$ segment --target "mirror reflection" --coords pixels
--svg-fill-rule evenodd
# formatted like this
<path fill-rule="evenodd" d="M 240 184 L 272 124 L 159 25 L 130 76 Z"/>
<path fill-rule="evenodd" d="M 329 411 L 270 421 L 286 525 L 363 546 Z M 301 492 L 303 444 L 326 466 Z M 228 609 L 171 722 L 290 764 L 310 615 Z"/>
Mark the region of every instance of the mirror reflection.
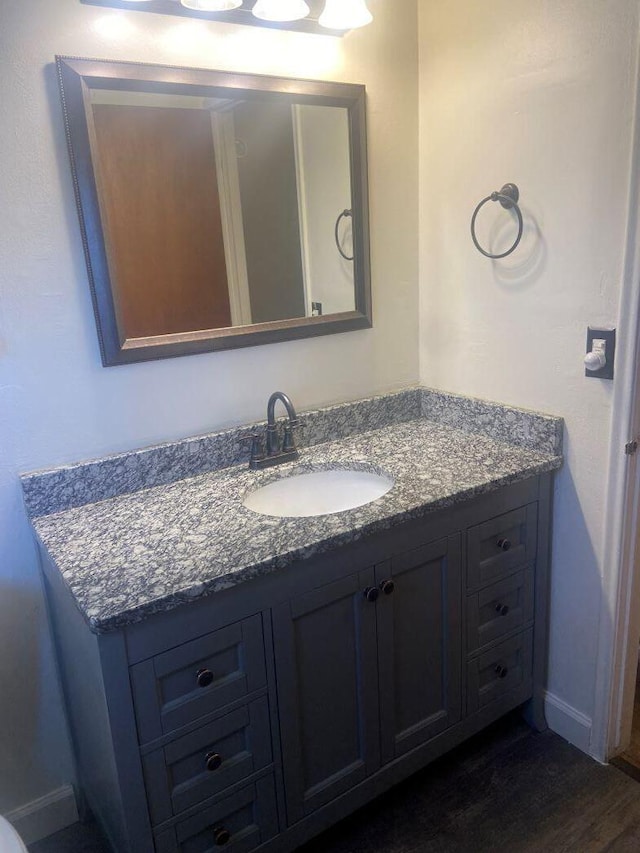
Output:
<path fill-rule="evenodd" d="M 94 132 L 92 145 L 107 252 L 120 331 L 123 338 L 137 338 L 355 311 L 351 216 L 351 186 L 348 113 L 347 108 L 306 104 L 93 89 L 90 93 Z"/>
<path fill-rule="evenodd" d="M 138 63 L 56 57 L 77 206 L 103 364 L 107 366 L 366 329 L 372 326 L 369 247 L 365 95 L 364 86 Z"/>

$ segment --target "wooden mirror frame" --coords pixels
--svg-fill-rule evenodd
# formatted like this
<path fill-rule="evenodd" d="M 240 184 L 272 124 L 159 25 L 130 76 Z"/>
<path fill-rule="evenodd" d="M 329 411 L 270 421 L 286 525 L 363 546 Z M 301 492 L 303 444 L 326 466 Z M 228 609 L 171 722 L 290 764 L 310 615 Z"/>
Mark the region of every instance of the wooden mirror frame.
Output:
<path fill-rule="evenodd" d="M 103 365 L 108 366 L 271 343 L 370 328 L 372 324 L 370 274 L 365 89 L 363 85 L 304 80 L 191 68 L 57 56 L 56 61 L 62 97 L 66 132 L 78 211 Z M 119 331 L 90 144 L 92 125 L 90 89 L 118 89 L 126 91 L 163 93 L 204 97 L 228 97 L 231 89 L 235 97 L 289 99 L 293 102 L 347 108 L 349 122 L 354 268 L 355 311 L 269 322 L 245 326 L 211 329 L 141 338 L 123 339 Z"/>

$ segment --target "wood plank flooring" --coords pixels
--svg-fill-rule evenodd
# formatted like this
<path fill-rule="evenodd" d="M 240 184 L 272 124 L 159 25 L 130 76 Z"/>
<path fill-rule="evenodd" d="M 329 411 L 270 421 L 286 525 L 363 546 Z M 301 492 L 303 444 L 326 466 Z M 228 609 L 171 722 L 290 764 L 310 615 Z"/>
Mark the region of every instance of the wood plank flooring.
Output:
<path fill-rule="evenodd" d="M 495 853 L 640 853 L 640 783 L 611 766 L 601 766 L 551 732 L 533 733 L 515 714 L 509 716 L 300 849 L 302 853 Z M 110 853 L 94 827 L 75 826 L 29 848 L 32 853 Z"/>

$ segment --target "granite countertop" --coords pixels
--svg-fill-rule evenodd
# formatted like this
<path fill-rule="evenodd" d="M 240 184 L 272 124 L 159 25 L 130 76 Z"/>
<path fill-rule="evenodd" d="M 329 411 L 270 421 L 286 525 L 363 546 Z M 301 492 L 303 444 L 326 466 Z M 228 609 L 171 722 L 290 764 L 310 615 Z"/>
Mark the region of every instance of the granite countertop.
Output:
<path fill-rule="evenodd" d="M 515 444 L 482 432 L 471 432 L 465 421 L 454 427 L 441 412 L 452 409 L 448 400 L 432 399 L 425 414 L 424 393 L 420 411 L 407 407 L 407 419 L 301 449 L 300 460 L 256 473 L 239 464 L 42 515 L 31 512 L 31 520 L 38 536 L 58 568 L 91 629 L 98 634 L 111 631 L 187 601 L 225 589 L 303 559 L 357 540 L 363 535 L 381 531 L 517 481 L 561 467 L 561 441 L 527 447 L 524 439 Z M 242 505 L 243 496 L 261 485 L 292 473 L 327 468 L 356 467 L 390 475 L 396 483 L 386 495 L 365 506 L 331 515 L 307 518 L 278 518 L 257 514 Z M 547 419 L 555 436 L 562 433 L 562 419 Z M 514 433 L 520 421 L 510 414 Z M 472 409 L 477 421 L 481 402 Z"/>

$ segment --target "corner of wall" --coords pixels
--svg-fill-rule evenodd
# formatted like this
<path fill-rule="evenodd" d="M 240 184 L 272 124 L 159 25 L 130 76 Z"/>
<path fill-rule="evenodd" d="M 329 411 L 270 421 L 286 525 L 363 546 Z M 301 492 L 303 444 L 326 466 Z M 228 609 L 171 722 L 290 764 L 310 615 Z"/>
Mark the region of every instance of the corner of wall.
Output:
<path fill-rule="evenodd" d="M 557 734 L 582 751 L 589 754 L 591 735 L 592 722 L 590 718 L 570 705 L 554 694 L 547 691 L 544 698 L 545 714 L 549 728 Z"/>

